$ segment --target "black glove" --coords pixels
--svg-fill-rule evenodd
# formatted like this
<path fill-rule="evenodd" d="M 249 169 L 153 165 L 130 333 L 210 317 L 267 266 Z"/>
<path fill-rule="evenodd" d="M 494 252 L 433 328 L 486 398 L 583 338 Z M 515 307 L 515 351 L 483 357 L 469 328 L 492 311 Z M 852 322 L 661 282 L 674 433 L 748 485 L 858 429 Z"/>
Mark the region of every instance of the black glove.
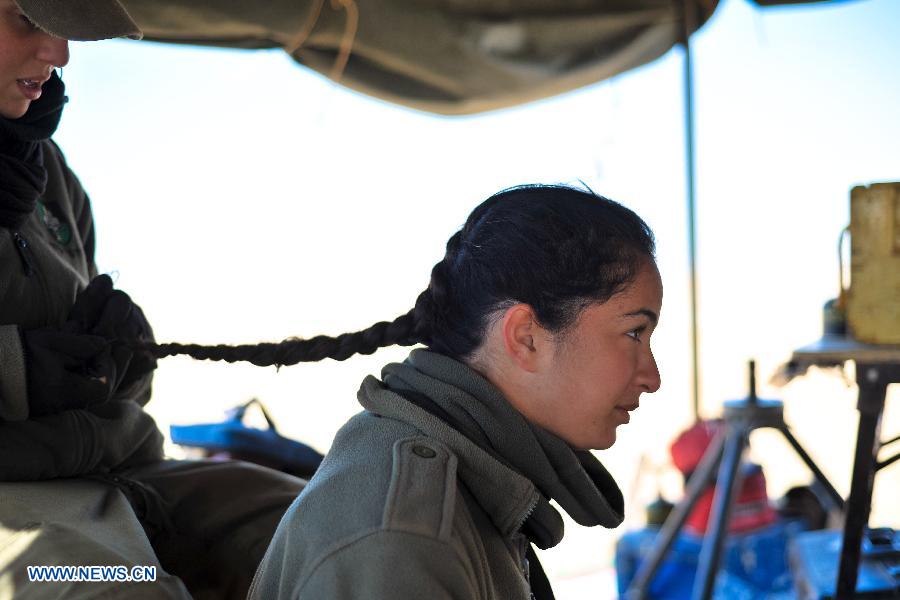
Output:
<path fill-rule="evenodd" d="M 104 337 L 71 333 L 48 328 L 21 332 L 26 365 L 29 407 L 32 417 L 57 413 L 65 410 L 89 407 L 107 401 L 121 384 L 122 376 L 127 372 L 132 353 L 114 349 Z"/>
<path fill-rule="evenodd" d="M 110 342 L 114 350 L 123 355 L 127 352 L 132 356 L 127 370 L 122 377 L 121 385 L 124 389 L 156 368 L 157 364 L 156 358 L 150 354 L 135 348 L 135 342 L 153 342 L 154 338 L 152 330 L 140 307 L 134 303 L 126 293 L 120 290 L 114 290 L 111 278 L 107 275 L 101 275 L 92 280 L 86 289 L 82 291 L 76 299 L 64 329 L 74 332 L 101 336 Z"/>
<path fill-rule="evenodd" d="M 89 333 L 95 328 L 99 320 L 106 302 L 114 290 L 111 278 L 107 275 L 101 275 L 94 278 L 87 287 L 78 294 L 68 316 L 64 329 L 73 333 Z"/>

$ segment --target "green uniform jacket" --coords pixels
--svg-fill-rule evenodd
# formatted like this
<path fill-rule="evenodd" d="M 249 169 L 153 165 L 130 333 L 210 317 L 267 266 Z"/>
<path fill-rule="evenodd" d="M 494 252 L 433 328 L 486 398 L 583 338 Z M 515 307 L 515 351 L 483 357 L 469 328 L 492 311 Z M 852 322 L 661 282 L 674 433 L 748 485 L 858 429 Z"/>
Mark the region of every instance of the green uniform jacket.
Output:
<path fill-rule="evenodd" d="M 560 439 L 528 423 L 485 378 L 465 365 L 430 351 L 414 350 L 406 362 L 386 366 L 382 381 L 368 376 L 358 395 L 365 411 L 351 419 L 337 434 L 332 447 L 313 479 L 286 513 L 259 568 L 248 596 L 253 599 L 356 599 L 383 600 L 403 598 L 508 600 L 530 598 L 525 529 L 538 546 L 550 547 L 562 540 L 563 520 L 547 500 L 551 496 L 581 524 L 614 527 L 622 521 L 622 496 L 611 477 L 589 452 L 575 452 Z M 458 421 L 455 428 L 397 391 L 421 393 Z M 488 449 L 474 442 L 460 432 L 474 427 L 490 441 Z"/>
<path fill-rule="evenodd" d="M 37 209 L 17 231 L 0 228 L 0 481 L 23 481 L 75 476 L 158 460 L 162 457 L 162 437 L 153 420 L 143 409 L 150 396 L 151 375 L 107 403 L 84 410 L 72 410 L 34 419 L 29 419 L 25 361 L 17 326 L 25 330 L 46 326 L 60 327 L 65 320 L 77 294 L 95 275 L 93 222 L 89 200 L 77 179 L 68 167 L 60 150 L 51 140 L 43 144 L 44 165 L 48 173 L 48 183 Z M 31 275 L 26 273 L 26 263 L 32 267 Z M 19 247 L 25 240 L 26 248 Z"/>

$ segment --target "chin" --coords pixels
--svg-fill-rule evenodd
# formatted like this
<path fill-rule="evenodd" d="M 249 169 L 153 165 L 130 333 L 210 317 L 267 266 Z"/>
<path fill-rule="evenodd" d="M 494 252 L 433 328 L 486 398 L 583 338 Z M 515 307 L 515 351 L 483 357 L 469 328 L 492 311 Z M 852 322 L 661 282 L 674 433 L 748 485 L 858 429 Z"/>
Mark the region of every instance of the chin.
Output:
<path fill-rule="evenodd" d="M 614 435 L 611 440 L 605 440 L 595 445 L 590 449 L 597 450 L 604 450 L 608 449 L 613 446 L 616 440 Z"/>
<path fill-rule="evenodd" d="M 14 105 L 16 106 L 6 106 L 0 107 L 0 116 L 1 116 L 7 119 L 14 120 L 20 118 L 25 115 L 30 105 L 30 101 L 23 106 Z"/>
<path fill-rule="evenodd" d="M 606 450 L 613 446 L 616 440 L 616 433 L 614 429 L 613 431 L 604 435 L 591 438 L 590 437 L 580 440 L 580 443 L 574 444 L 570 442 L 571 446 L 576 449 L 585 451 L 594 450 Z"/>

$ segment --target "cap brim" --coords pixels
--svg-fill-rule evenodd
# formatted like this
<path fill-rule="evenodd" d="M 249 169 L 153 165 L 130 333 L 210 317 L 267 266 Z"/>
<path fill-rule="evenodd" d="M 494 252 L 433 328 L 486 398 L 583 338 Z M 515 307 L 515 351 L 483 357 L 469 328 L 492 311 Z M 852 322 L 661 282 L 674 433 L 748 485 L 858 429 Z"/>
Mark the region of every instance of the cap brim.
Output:
<path fill-rule="evenodd" d="M 123 6 L 116 0 L 16 0 L 22 12 L 40 28 L 54 36 L 69 40 L 80 41 L 89 41 L 125 37 L 133 39 L 142 39 L 142 33 Z"/>

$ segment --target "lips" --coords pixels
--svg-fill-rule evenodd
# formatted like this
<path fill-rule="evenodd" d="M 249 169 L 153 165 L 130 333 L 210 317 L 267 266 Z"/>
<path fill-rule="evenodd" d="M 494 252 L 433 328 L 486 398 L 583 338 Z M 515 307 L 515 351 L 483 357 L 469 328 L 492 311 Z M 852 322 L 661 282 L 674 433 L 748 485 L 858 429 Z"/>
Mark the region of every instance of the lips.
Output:
<path fill-rule="evenodd" d="M 626 424 L 630 422 L 630 412 L 637 409 L 640 405 L 637 403 L 621 406 L 616 406 L 615 411 L 621 418 L 623 422 L 622 424 Z"/>
<path fill-rule="evenodd" d="M 42 86 L 48 79 L 46 76 L 17 79 L 17 83 L 20 90 L 26 98 L 33 101 L 38 99 L 41 95 L 42 90 Z"/>

